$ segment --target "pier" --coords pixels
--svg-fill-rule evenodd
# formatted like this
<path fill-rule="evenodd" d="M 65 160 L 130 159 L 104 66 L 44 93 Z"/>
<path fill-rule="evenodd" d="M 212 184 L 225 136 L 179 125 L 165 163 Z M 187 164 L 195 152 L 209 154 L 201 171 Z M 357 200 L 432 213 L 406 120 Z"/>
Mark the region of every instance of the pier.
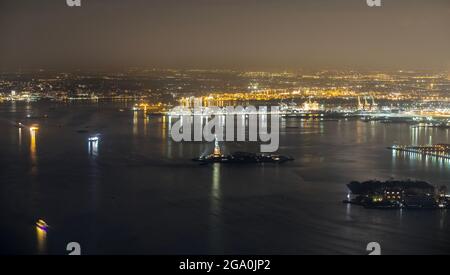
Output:
<path fill-rule="evenodd" d="M 424 155 L 426 156 L 430 156 L 447 159 L 450 159 L 450 144 L 436 144 L 438 145 L 422 146 L 413 146 L 395 145 L 389 148 L 395 151 L 406 152 Z"/>

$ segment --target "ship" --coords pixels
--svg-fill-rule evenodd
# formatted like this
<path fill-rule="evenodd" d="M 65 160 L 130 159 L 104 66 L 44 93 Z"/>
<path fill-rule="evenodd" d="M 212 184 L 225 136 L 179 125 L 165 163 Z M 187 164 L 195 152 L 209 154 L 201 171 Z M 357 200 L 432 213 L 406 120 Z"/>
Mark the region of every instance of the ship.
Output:
<path fill-rule="evenodd" d="M 222 154 L 220 146 L 218 141 L 216 137 L 215 141 L 215 145 L 213 153 L 208 155 L 192 159 L 193 161 L 203 163 L 201 164 L 220 163 L 240 164 L 251 163 L 282 163 L 295 160 L 292 157 L 275 154 L 259 154 L 247 152 L 236 152 L 232 154 L 226 155 Z"/>
<path fill-rule="evenodd" d="M 49 226 L 44 220 L 40 219 L 36 222 L 36 227 L 41 230 L 46 231 L 48 231 L 49 227 Z"/>
<path fill-rule="evenodd" d="M 25 128 L 25 125 L 20 122 L 19 122 L 15 124 L 15 127 L 21 129 Z"/>

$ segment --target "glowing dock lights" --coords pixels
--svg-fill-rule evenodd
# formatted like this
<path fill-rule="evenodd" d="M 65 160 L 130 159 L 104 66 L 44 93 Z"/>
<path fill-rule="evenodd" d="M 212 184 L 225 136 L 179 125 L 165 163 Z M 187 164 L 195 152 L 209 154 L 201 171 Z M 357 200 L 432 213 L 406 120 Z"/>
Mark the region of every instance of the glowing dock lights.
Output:
<path fill-rule="evenodd" d="M 435 144 L 437 145 L 419 146 L 413 146 L 395 145 L 388 148 L 394 151 L 405 152 L 407 153 L 427 156 L 430 156 L 438 158 L 446 159 L 450 159 L 450 144 Z"/>

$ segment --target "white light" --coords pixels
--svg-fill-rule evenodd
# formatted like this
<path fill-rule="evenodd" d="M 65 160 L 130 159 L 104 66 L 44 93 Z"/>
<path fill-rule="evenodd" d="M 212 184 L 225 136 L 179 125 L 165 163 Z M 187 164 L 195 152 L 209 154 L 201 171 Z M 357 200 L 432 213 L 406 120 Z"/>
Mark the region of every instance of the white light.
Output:
<path fill-rule="evenodd" d="M 88 140 L 91 142 L 95 142 L 99 141 L 99 137 L 95 136 L 96 137 L 90 137 Z"/>

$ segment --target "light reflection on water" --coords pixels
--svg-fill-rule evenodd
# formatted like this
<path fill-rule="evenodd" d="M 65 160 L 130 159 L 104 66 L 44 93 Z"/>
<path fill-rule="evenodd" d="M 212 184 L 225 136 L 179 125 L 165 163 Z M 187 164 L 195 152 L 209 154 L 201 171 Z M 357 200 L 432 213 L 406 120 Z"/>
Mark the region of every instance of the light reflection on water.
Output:
<path fill-rule="evenodd" d="M 22 128 L 18 128 L 18 140 L 19 150 L 21 149 L 22 143 Z"/>
<path fill-rule="evenodd" d="M 99 141 L 97 140 L 95 141 L 89 141 L 88 144 L 88 151 L 91 156 L 96 157 L 98 156 L 98 149 Z"/>
<path fill-rule="evenodd" d="M 138 121 L 139 123 L 138 116 L 138 111 L 134 111 L 133 118 L 133 133 L 136 137 L 137 136 L 139 132 L 139 128 Z"/>
<path fill-rule="evenodd" d="M 37 130 L 33 129 L 30 129 L 30 154 L 31 166 L 31 170 L 32 174 L 36 174 L 37 172 L 37 151 L 36 136 Z"/>
<path fill-rule="evenodd" d="M 44 230 L 36 226 L 36 232 L 37 244 L 38 254 L 46 254 L 47 252 L 47 232 Z"/>
<path fill-rule="evenodd" d="M 421 153 L 411 152 L 404 151 L 392 150 L 392 161 L 394 168 L 397 164 L 399 160 L 408 162 L 411 167 L 415 167 L 422 164 L 425 168 L 438 167 L 441 169 L 446 169 L 450 168 L 450 159 L 433 156 L 426 155 Z"/>
<path fill-rule="evenodd" d="M 352 219 L 352 204 L 348 203 L 347 205 L 346 203 L 346 219 L 347 221 L 351 221 Z"/>
<path fill-rule="evenodd" d="M 145 112 L 144 114 L 144 129 L 143 131 L 145 136 L 148 136 L 148 132 L 149 118 Z"/>
<path fill-rule="evenodd" d="M 214 163 L 212 166 L 213 171 L 212 172 L 212 180 L 210 200 L 210 222 L 211 228 L 210 233 L 211 237 L 211 245 L 217 249 L 223 247 L 222 233 L 221 229 L 223 225 L 222 220 L 222 210 L 221 175 L 221 165 L 218 163 Z"/>

